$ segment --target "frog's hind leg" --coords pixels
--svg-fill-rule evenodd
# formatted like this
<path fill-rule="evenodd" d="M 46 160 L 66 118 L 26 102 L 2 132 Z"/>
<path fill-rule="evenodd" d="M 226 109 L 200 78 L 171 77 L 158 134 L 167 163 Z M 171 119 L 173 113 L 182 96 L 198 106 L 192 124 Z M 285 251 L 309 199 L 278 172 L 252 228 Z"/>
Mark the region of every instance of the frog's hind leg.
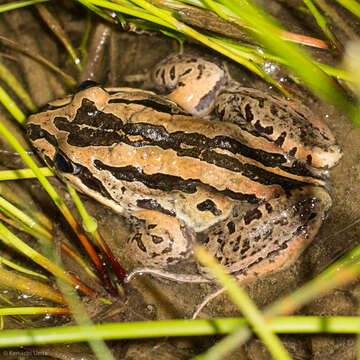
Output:
<path fill-rule="evenodd" d="M 312 186 L 307 186 L 301 189 L 294 190 L 282 198 L 269 201 L 248 212 L 236 223 L 233 218 L 219 237 L 219 231 L 214 227 L 213 237 L 210 236 L 206 245 L 209 250 L 228 272 L 233 274 L 240 282 L 286 268 L 296 261 L 301 253 L 312 240 L 318 231 L 331 205 L 331 198 L 324 188 Z M 206 305 L 226 290 L 225 288 L 219 288 L 205 298 L 197 307 L 193 315 L 195 319 Z M 201 269 L 204 274 L 208 269 Z"/>
<path fill-rule="evenodd" d="M 268 201 L 249 211 L 238 221 L 232 220 L 232 226 L 226 226 L 231 229 L 231 234 L 210 237 L 206 245 L 214 256 L 225 268 L 229 272 L 236 276 L 239 281 L 258 276 L 290 266 L 310 243 L 318 231 L 331 205 L 331 199 L 327 191 L 320 187 L 306 186 L 299 189 L 294 189 L 284 196 Z"/>

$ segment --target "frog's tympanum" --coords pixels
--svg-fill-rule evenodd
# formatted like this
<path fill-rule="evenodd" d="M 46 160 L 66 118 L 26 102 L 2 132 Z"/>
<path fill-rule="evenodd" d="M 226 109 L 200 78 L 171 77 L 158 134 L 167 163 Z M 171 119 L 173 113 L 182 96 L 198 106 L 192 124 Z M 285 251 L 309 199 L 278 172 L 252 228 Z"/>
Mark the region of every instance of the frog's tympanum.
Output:
<path fill-rule="evenodd" d="M 133 232 L 127 241 L 134 255 L 143 265 L 162 270 L 189 257 L 195 242 L 202 243 L 228 271 L 241 279 L 278 269 L 293 262 L 314 237 L 331 205 L 331 199 L 325 187 L 327 170 L 338 162 L 342 154 L 329 128 L 303 106 L 265 94 L 258 90 L 242 87 L 229 77 L 226 67 L 195 57 L 178 55 L 169 57 L 154 69 L 153 78 L 158 90 L 166 95 L 158 95 L 152 92 L 129 88 L 106 89 L 99 86 L 91 86 L 63 99 L 52 102 L 39 113 L 31 116 L 27 124 L 28 137 L 43 159 L 64 181 L 128 218 L 133 225 Z"/>

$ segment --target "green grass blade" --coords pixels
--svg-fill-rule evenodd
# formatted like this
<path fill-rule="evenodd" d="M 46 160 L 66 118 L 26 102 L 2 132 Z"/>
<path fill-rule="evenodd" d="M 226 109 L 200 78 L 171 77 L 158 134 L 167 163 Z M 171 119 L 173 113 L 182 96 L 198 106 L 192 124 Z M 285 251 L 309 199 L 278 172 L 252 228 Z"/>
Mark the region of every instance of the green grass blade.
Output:
<path fill-rule="evenodd" d="M 13 307 L 9 308 L 0 308 L 0 316 L 19 315 L 43 315 L 50 314 L 54 315 L 59 314 L 70 314 L 70 312 L 68 308 L 53 307 Z"/>
<path fill-rule="evenodd" d="M 29 216 L 15 206 L 11 203 L 1 196 L 0 197 L 0 207 L 5 208 L 7 212 L 8 212 L 13 216 L 18 219 L 23 223 L 46 238 L 50 239 L 51 235 L 42 225 L 38 223 Z"/>
<path fill-rule="evenodd" d="M 49 0 L 30 0 L 28 1 L 16 1 L 5 4 L 0 5 L 0 13 L 12 10 L 23 7 L 47 1 Z"/>
<path fill-rule="evenodd" d="M 176 320 L 154 321 L 119 323 L 111 323 L 88 326 L 75 326 L 49 327 L 40 329 L 8 330 L 4 330 L 0 332 L 0 348 L 8 347 L 78 342 L 101 339 L 105 340 L 122 339 L 136 339 L 170 337 L 224 335 L 232 332 L 241 325 L 248 324 L 244 318 L 222 318 L 220 319 Z M 333 333 L 354 334 L 358 332 L 360 327 L 360 318 L 355 316 L 322 317 L 310 316 L 295 316 L 293 317 L 279 317 L 273 318 L 269 321 L 268 325 L 272 331 L 279 333 L 309 334 L 314 333 Z"/>
<path fill-rule="evenodd" d="M 303 1 L 308 8 L 315 19 L 317 23 L 322 30 L 323 32 L 329 39 L 333 45 L 335 47 L 339 50 L 341 51 L 341 47 L 338 43 L 335 37 L 328 26 L 326 18 L 324 17 L 313 3 L 311 0 L 303 0 Z"/>
<path fill-rule="evenodd" d="M 35 178 L 36 176 L 33 171 L 32 169 L 18 169 L 14 170 L 1 170 L 0 173 L 0 181 L 11 180 L 17 180 Z M 41 172 L 43 176 L 47 177 L 48 176 L 53 176 L 55 175 L 50 169 L 46 167 L 41 167 L 43 168 L 38 168 L 39 172 Z"/>
<path fill-rule="evenodd" d="M 71 185 L 67 184 L 67 189 L 74 202 L 74 203 L 78 210 L 82 219 L 84 228 L 87 232 L 92 233 L 96 232 L 97 228 L 97 223 L 96 219 L 89 215 L 75 190 Z"/>
<path fill-rule="evenodd" d="M 13 117 L 22 125 L 24 125 L 26 121 L 26 117 L 25 115 L 2 87 L 0 85 L 0 101 Z"/>
<path fill-rule="evenodd" d="M 21 272 L 25 274 L 41 278 L 45 280 L 48 280 L 48 277 L 44 275 L 31 270 L 26 268 L 11 261 L 1 256 L 0 257 L 0 262 L 8 267 L 13 269 L 19 272 Z"/>
<path fill-rule="evenodd" d="M 37 109 L 36 105 L 33 102 L 30 96 L 23 86 L 22 85 L 17 79 L 7 68 L 0 60 L 0 78 L 12 89 L 25 105 L 31 112 L 35 112 Z"/>
<path fill-rule="evenodd" d="M 231 275 L 227 274 L 211 255 L 203 248 L 198 245 L 195 249 L 195 254 L 202 264 L 211 270 L 212 273 L 222 286 L 226 288 L 229 295 L 232 300 L 239 308 L 251 325 L 255 333 L 257 334 L 267 347 L 269 351 L 275 359 L 282 359 L 291 360 L 290 356 L 277 336 L 270 329 L 267 322 L 250 298 Z M 204 355 L 202 359 L 209 359 L 212 357 Z"/>
<path fill-rule="evenodd" d="M 38 252 L 33 249 L 28 245 L 21 240 L 9 230 L 0 222 L 0 238 L 5 244 L 10 245 L 17 249 L 20 252 L 47 270 L 55 276 L 69 283 L 78 288 L 85 293 L 94 295 L 94 292 L 86 286 L 82 284 L 63 270 L 63 269 Z"/>
<path fill-rule="evenodd" d="M 336 0 L 336 1 L 351 12 L 359 18 L 360 18 L 360 5 L 358 1 L 352 0 Z"/>

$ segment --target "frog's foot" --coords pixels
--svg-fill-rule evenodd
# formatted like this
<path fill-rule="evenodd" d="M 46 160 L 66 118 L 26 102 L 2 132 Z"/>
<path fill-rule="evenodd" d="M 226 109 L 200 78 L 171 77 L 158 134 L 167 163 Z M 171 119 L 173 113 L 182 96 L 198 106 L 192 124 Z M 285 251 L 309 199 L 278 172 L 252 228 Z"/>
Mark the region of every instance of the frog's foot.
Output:
<path fill-rule="evenodd" d="M 222 294 L 222 293 L 226 291 L 226 288 L 224 287 L 218 289 L 206 296 L 204 300 L 197 306 L 192 316 L 192 319 L 196 319 L 205 306 L 218 296 Z"/>
<path fill-rule="evenodd" d="M 166 268 L 188 258 L 192 251 L 192 243 L 195 239 L 194 234 L 183 222 L 175 217 L 153 210 L 140 210 L 133 213 L 131 220 L 134 226 L 134 231 L 128 239 L 128 243 L 134 253 L 134 257 L 143 265 L 158 268 Z"/>
<path fill-rule="evenodd" d="M 151 275 L 173 281 L 187 283 L 208 283 L 213 281 L 208 279 L 207 279 L 200 275 L 178 274 L 166 271 L 160 269 L 156 269 L 147 267 L 138 268 L 133 271 L 126 276 L 125 282 L 127 283 L 133 280 L 137 275 L 141 276 L 145 274 Z"/>
<path fill-rule="evenodd" d="M 206 245 L 209 250 L 228 272 L 236 276 L 237 280 L 242 281 L 288 267 L 293 263 L 313 239 L 320 227 L 331 205 L 331 198 L 324 188 L 312 186 L 306 186 L 291 191 L 285 196 L 268 201 L 249 211 L 240 219 L 233 219 L 221 233 L 215 230 L 207 239 Z M 204 274 L 207 269 L 202 269 Z"/>

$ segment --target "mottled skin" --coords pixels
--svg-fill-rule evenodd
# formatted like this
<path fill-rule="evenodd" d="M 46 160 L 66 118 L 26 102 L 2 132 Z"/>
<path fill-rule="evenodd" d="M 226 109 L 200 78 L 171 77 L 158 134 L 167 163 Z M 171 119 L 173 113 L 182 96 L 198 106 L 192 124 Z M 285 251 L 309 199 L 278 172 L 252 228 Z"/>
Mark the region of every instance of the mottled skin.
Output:
<path fill-rule="evenodd" d="M 317 121 L 305 126 L 310 133 L 311 140 L 305 139 L 305 160 L 301 150 L 291 151 L 294 147 L 292 142 L 299 126 L 298 118 L 307 121 L 295 106 L 266 95 L 252 92 L 249 98 L 240 94 L 240 87 L 236 87 L 224 68 L 197 58 L 178 56 L 169 59 L 154 70 L 154 79 L 159 78 L 164 92 L 169 78 L 170 99 L 151 92 L 127 88 L 105 89 L 95 86 L 80 91 L 74 95 L 51 103 L 48 108 L 28 119 L 28 137 L 44 160 L 67 182 L 128 218 L 133 223 L 134 231 L 127 241 L 134 255 L 142 264 L 159 269 L 164 269 L 189 257 L 194 242 L 201 241 L 223 265 L 240 279 L 274 270 L 292 263 L 316 234 L 331 204 L 331 200 L 325 188 L 325 176 L 313 167 L 313 159 L 326 159 L 319 167 L 331 167 L 341 156 L 341 152 L 327 127 Z M 296 128 L 287 130 L 286 136 L 281 135 L 288 126 L 285 115 L 291 117 Z M 243 103 L 235 104 L 233 99 L 225 104 L 220 100 L 242 96 Z M 265 114 L 272 114 L 272 134 L 261 129 L 268 127 L 270 116 Z M 205 119 L 190 116 L 188 112 L 209 116 Z M 283 116 L 276 120 L 274 105 Z M 180 101 L 184 90 L 188 96 L 185 102 Z M 208 119 L 215 111 L 220 118 Z M 256 101 L 265 103 L 256 110 Z M 226 82 L 232 85 L 231 91 L 225 87 Z M 257 123 L 264 118 L 264 126 Z M 252 116 L 250 122 L 248 102 Z M 297 149 L 302 147 L 302 143 L 296 144 Z M 182 108 L 175 103 L 176 98 Z"/>
<path fill-rule="evenodd" d="M 223 65 L 217 65 L 204 59 L 183 55 L 173 55 L 159 63 L 152 73 L 153 80 L 157 89 L 179 104 L 184 109 L 191 114 L 204 116 L 213 111 L 217 119 L 235 124 L 257 137 L 263 137 L 280 147 L 288 154 L 301 160 L 309 165 L 319 168 L 326 168 L 334 166 L 341 159 L 342 153 L 330 129 L 305 106 L 269 95 L 255 89 L 243 87 L 232 79 Z M 191 101 L 187 101 L 190 97 Z"/>

